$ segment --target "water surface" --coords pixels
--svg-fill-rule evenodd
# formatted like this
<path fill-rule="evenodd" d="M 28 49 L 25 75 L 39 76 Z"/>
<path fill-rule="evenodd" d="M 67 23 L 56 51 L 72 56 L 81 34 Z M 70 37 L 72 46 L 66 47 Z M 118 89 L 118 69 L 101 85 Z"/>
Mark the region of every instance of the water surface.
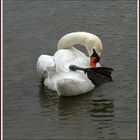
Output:
<path fill-rule="evenodd" d="M 120 139 L 132 140 L 136 140 L 136 56 L 136 0 L 116 0 L 118 1 L 108 0 L 105 1 L 101 0 L 86 1 L 79 0 L 75 1 L 59 0 L 61 1 L 53 0 L 54 1 L 46 0 L 5 0 L 4 3 L 4 140 L 24 140 L 28 139 L 32 140 L 53 139 L 81 139 L 104 140 L 112 139 L 113 140 L 122 140 Z M 114 69 L 113 75 L 114 82 L 105 84 L 95 89 L 90 93 L 74 97 L 60 97 L 54 92 L 41 85 L 39 77 L 36 71 L 36 61 L 40 54 L 48 54 L 52 55 L 55 53 L 57 41 L 65 34 L 74 31 L 85 31 L 93 33 L 99 36 L 103 43 L 104 50 L 101 57 L 101 65 L 111 67 Z"/>

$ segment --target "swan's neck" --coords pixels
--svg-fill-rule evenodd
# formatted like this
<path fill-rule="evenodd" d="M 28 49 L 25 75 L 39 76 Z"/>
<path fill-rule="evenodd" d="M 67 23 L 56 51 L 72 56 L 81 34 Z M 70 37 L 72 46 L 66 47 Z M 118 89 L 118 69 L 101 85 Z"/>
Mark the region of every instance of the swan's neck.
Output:
<path fill-rule="evenodd" d="M 102 50 L 102 45 L 101 41 L 97 36 L 90 33 L 84 32 L 72 32 L 74 33 L 70 33 L 64 36 L 58 41 L 58 45 L 57 46 L 58 50 L 61 49 L 67 49 L 72 47 L 73 45 L 80 44 L 85 46 L 88 52 L 89 56 L 91 56 L 93 49 L 94 48 L 99 55 L 100 55 L 100 54 Z"/>

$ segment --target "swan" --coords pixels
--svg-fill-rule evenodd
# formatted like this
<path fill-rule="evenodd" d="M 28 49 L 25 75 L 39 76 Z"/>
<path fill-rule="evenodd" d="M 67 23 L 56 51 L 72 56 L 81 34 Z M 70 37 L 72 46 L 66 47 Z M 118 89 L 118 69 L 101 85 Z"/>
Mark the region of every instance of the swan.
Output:
<path fill-rule="evenodd" d="M 44 84 L 50 89 L 56 91 L 59 96 L 73 96 L 86 93 L 94 89 L 95 85 L 89 80 L 86 74 L 82 71 L 78 70 L 79 71 L 74 71 L 70 70 L 69 66 L 71 65 L 75 65 L 81 67 L 87 68 L 88 67 L 100 67 L 99 61 L 102 50 L 103 50 L 102 43 L 99 37 L 91 33 L 85 32 L 72 32 L 62 36 L 58 42 L 57 46 L 57 50 L 54 55 L 55 56 L 45 55 L 40 55 L 37 61 L 37 70 L 40 76 L 40 78 L 44 80 Z M 88 57 L 82 52 L 73 46 L 77 44 L 79 44 L 84 45 L 88 53 Z"/>

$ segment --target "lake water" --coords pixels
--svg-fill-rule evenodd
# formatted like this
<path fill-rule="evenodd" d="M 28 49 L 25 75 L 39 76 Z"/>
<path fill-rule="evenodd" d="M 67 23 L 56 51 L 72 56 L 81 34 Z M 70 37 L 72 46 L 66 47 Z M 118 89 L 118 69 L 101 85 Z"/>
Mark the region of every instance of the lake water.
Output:
<path fill-rule="evenodd" d="M 137 96 L 137 76 L 136 71 L 137 57 L 136 24 L 136 0 L 99 0 L 101 1 L 93 0 L 84 1 L 82 0 L 72 0 L 74 1 L 63 0 L 4 0 L 4 94 L 4 140 L 30 140 L 57 139 L 76 139 L 107 140 L 123 140 L 136 140 L 136 127 L 137 123 L 136 114 L 137 110 L 136 106 Z M 41 54 L 48 54 L 53 55 L 56 50 L 57 41 L 65 34 L 74 31 L 85 31 L 93 33 L 99 36 L 103 43 L 104 50 L 101 57 L 101 64 L 115 69 L 112 75 L 114 82 L 105 84 L 95 89 L 90 93 L 74 97 L 59 97 L 56 93 L 46 88 L 41 85 L 39 77 L 36 71 L 36 61 Z"/>

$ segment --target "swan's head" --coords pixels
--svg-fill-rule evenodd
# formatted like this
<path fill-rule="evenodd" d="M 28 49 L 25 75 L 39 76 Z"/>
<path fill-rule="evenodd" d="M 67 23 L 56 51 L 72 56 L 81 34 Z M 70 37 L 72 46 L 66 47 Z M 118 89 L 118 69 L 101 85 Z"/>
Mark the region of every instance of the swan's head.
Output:
<path fill-rule="evenodd" d="M 94 45 L 90 44 L 92 45 L 86 46 L 86 50 L 87 49 L 90 59 L 90 63 L 91 67 L 96 67 L 96 64 L 99 63 L 101 54 L 103 49 L 102 44 L 100 39 L 98 38 L 96 42 L 94 39 Z"/>
<path fill-rule="evenodd" d="M 97 63 L 99 63 L 100 59 L 100 56 L 96 53 L 95 49 L 93 49 L 93 53 L 90 57 L 90 66 L 92 67 L 96 67 Z"/>

